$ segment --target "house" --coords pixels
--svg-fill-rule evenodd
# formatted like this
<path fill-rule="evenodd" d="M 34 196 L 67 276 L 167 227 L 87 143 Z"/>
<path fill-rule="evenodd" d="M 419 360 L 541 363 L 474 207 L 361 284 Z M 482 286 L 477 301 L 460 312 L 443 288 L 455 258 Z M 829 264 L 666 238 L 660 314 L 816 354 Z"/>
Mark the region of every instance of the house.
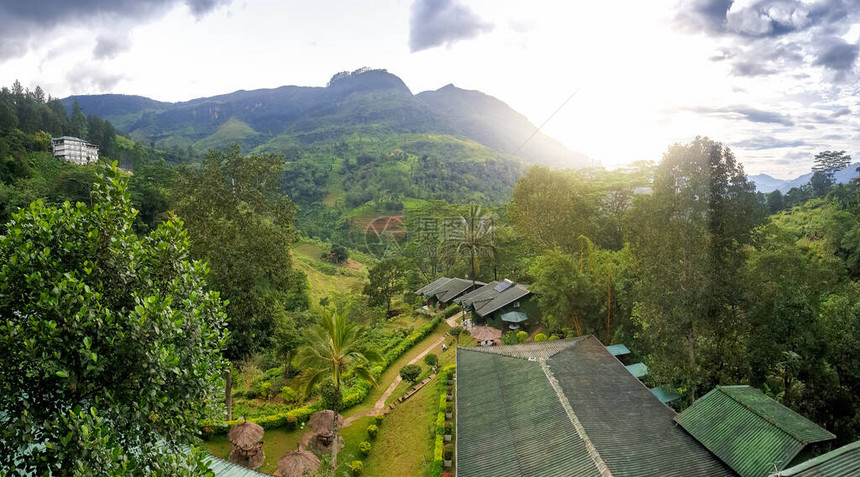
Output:
<path fill-rule="evenodd" d="M 494 281 L 461 296 L 454 301 L 462 306 L 465 310 L 473 312 L 475 316 L 490 326 L 501 329 L 505 327 L 512 329 L 519 329 L 519 324 L 527 320 L 538 316 L 537 306 L 529 300 L 531 293 L 525 286 L 506 279 L 500 282 Z"/>
<path fill-rule="evenodd" d="M 427 300 L 427 305 L 431 306 L 436 303 L 443 307 L 453 302 L 462 295 L 470 291 L 475 287 L 484 285 L 484 283 L 479 281 L 475 282 L 460 278 L 453 278 L 441 277 L 414 292 L 417 295 L 424 296 Z"/>
<path fill-rule="evenodd" d="M 71 162 L 80 165 L 84 165 L 98 161 L 98 146 L 90 143 L 78 138 L 66 136 L 56 138 L 52 138 L 51 143 L 53 155 L 60 160 Z"/>
<path fill-rule="evenodd" d="M 860 441 L 856 441 L 787 469 L 771 474 L 771 477 L 850 477 L 860 475 Z"/>
<path fill-rule="evenodd" d="M 539 475 L 544 476 L 760 476 L 764 477 L 787 466 L 804 444 L 833 439 L 833 435 L 748 386 L 720 387 L 679 415 L 633 375 L 618 359 L 592 335 L 569 339 L 486 348 L 457 348 L 456 425 L 456 470 L 459 477 L 486 476 L 510 477 Z"/>

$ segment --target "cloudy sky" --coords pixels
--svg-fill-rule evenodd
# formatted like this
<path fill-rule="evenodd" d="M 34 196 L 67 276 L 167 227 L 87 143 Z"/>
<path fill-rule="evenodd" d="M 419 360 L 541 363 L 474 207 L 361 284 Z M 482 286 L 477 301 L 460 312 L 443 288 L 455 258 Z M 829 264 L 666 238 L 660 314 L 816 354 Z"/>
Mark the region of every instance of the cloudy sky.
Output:
<path fill-rule="evenodd" d="M 415 93 L 452 83 L 463 88 L 480 90 L 504 101 L 539 125 L 551 116 L 543 131 L 610 168 L 640 159 L 657 160 L 670 144 L 705 135 L 730 145 L 750 173 L 765 172 L 784 179 L 808 172 L 814 153 L 826 149 L 847 150 L 860 163 L 860 0 L 670 1 L 589 2 L 466 0 L 289 1 L 279 0 L 0 0 L 0 85 L 10 85 L 17 78 L 30 89 L 38 85 L 54 96 L 108 92 L 142 95 L 165 101 L 179 101 L 243 89 L 275 87 L 287 84 L 323 86 L 335 72 L 367 66 L 386 69 L 402 78 Z"/>

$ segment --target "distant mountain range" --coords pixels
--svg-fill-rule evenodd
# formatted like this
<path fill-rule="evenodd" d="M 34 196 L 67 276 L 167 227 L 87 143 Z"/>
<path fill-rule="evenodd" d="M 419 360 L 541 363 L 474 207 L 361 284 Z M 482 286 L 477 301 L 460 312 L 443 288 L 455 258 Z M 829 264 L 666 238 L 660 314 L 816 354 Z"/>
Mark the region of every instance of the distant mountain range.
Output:
<path fill-rule="evenodd" d="M 243 151 L 282 153 L 303 146 L 336 143 L 346 137 L 389 137 L 400 134 L 435 134 L 474 141 L 501 154 L 516 156 L 528 163 L 562 167 L 583 167 L 591 164 L 587 156 L 569 150 L 557 141 L 541 133 L 523 116 L 499 100 L 480 92 L 461 89 L 450 84 L 438 90 L 413 94 L 400 78 L 383 69 L 366 69 L 335 74 L 326 87 L 283 86 L 278 88 L 244 91 L 174 103 L 156 101 L 145 97 L 113 94 L 72 96 L 61 100 L 68 110 L 76 100 L 86 114 L 95 114 L 112 122 L 119 130 L 133 139 L 165 149 L 172 147 L 191 148 L 200 152 L 238 143 Z"/>
<path fill-rule="evenodd" d="M 784 193 L 795 187 L 799 187 L 808 184 L 813 175 L 812 171 L 793 179 L 786 179 L 786 180 L 774 178 L 766 174 L 753 175 L 748 177 L 751 181 L 755 183 L 758 192 L 767 193 L 777 190 Z M 860 176 L 856 169 L 858 165 L 854 164 L 838 171 L 834 175 L 834 180 L 838 183 L 844 184 L 850 182 L 854 178 Z"/>

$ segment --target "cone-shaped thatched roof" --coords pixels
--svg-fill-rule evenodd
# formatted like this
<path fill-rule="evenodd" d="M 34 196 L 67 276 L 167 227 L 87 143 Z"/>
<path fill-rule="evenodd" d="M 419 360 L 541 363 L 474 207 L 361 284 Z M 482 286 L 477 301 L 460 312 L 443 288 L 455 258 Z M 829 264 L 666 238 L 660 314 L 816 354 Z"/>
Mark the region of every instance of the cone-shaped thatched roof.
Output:
<path fill-rule="evenodd" d="M 501 330 L 487 326 L 475 326 L 469 331 L 472 337 L 479 341 L 500 339 L 502 335 Z"/>
<path fill-rule="evenodd" d="M 299 477 L 312 476 L 320 466 L 320 460 L 316 455 L 308 451 L 297 450 L 288 452 L 278 461 L 278 473 L 283 477 Z"/>
<path fill-rule="evenodd" d="M 245 451 L 253 450 L 263 438 L 264 434 L 264 429 L 259 425 L 250 421 L 246 421 L 230 428 L 228 435 L 228 440 L 238 449 Z"/>
<path fill-rule="evenodd" d="M 317 435 L 325 437 L 331 437 L 333 434 L 333 426 L 334 422 L 333 418 L 334 414 L 332 410 L 323 410 L 313 414 L 308 423 L 311 428 Z M 343 416 L 338 415 L 338 429 L 342 428 L 344 421 Z"/>

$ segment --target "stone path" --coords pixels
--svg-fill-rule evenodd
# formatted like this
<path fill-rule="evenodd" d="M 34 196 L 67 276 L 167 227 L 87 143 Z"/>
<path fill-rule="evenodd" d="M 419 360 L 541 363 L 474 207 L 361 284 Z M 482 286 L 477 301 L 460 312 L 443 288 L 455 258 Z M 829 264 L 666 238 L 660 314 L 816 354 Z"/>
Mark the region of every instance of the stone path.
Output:
<path fill-rule="evenodd" d="M 384 406 L 386 401 L 403 379 L 398 375 L 391 384 L 377 401 L 372 409 L 363 412 L 348 418 L 344 421 L 343 427 L 346 427 L 356 420 L 367 416 L 374 415 L 385 414 L 392 408 Z M 408 364 L 414 364 L 443 343 L 447 337 L 443 336 L 436 341 L 407 363 Z M 451 327 L 457 326 L 456 319 L 464 315 L 464 311 L 459 314 L 456 314 L 445 321 Z M 421 383 L 422 386 L 431 380 L 435 375 L 433 375 Z"/>

